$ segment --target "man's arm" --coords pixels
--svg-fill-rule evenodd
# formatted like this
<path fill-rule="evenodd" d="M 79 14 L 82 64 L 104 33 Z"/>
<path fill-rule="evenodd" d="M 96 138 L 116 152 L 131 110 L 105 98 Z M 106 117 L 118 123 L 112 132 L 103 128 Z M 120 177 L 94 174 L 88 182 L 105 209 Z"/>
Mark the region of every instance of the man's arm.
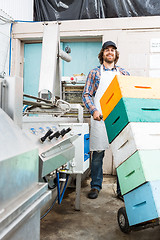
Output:
<path fill-rule="evenodd" d="M 100 71 L 100 70 L 98 67 L 97 69 L 93 69 L 88 75 L 84 89 L 82 96 L 82 99 L 86 107 L 89 111 L 93 117 L 94 120 L 101 121 L 103 117 L 102 117 L 101 113 L 97 110 L 93 102 L 92 96 L 93 97 L 95 94 L 99 85 Z"/>
<path fill-rule="evenodd" d="M 93 115 L 93 119 L 99 121 L 101 121 L 103 119 L 103 115 L 101 115 L 101 113 L 97 110 L 95 111 L 94 111 Z"/>
<path fill-rule="evenodd" d="M 97 110 L 93 102 L 92 96 L 93 96 L 94 93 L 95 95 L 95 71 L 93 70 L 89 72 L 84 88 L 82 96 L 83 103 L 84 103 L 86 107 L 89 111 L 91 114 L 92 116 L 94 112 L 97 111 Z"/>

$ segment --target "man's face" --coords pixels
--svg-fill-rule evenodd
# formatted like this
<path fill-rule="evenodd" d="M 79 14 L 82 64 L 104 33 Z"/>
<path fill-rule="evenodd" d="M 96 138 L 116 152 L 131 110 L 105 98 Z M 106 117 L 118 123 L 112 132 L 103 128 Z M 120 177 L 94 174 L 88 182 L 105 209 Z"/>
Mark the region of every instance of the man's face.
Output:
<path fill-rule="evenodd" d="M 105 50 L 104 48 L 103 57 L 103 61 L 107 62 L 108 63 L 113 63 L 115 61 L 116 55 L 116 49 L 114 47 L 110 46 L 108 46 Z"/>

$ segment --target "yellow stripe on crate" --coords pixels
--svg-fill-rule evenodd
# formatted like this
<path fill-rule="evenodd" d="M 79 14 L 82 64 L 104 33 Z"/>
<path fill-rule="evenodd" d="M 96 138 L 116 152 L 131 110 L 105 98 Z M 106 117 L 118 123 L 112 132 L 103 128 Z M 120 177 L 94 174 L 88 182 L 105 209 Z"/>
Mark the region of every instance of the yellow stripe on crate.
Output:
<path fill-rule="evenodd" d="M 122 97 L 135 98 L 141 98 L 156 99 L 160 99 L 160 78 L 152 78 L 142 77 L 130 76 L 116 75 L 109 86 L 100 100 L 101 107 L 103 116 L 103 120 L 105 120 L 117 104 Z"/>

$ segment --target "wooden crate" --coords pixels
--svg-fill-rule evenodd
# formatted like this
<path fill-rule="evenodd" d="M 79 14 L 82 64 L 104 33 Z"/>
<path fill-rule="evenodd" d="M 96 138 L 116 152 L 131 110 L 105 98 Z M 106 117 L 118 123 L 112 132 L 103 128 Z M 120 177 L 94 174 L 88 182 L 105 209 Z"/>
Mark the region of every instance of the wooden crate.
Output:
<path fill-rule="evenodd" d="M 144 183 L 148 181 L 160 180 L 160 149 L 158 150 L 143 150 L 137 151 L 130 157 L 117 168 L 117 172 L 121 190 L 122 195 L 123 195 L 134 189 Z"/>
<path fill-rule="evenodd" d="M 107 89 L 101 99 L 100 102 L 103 115 L 103 119 L 105 120 L 110 113 L 114 108 L 122 97 L 135 98 L 143 98 L 156 99 L 160 99 L 160 78 L 154 78 L 140 77 L 130 76 L 116 75 Z"/>
<path fill-rule="evenodd" d="M 129 222 L 130 226 L 145 222 L 160 217 L 160 180 L 156 181 L 150 182 L 148 182 L 139 187 L 132 191 L 124 195 L 124 199 L 127 215 Z"/>
<path fill-rule="evenodd" d="M 135 152 L 138 150 L 156 149 L 160 149 L 160 123 L 156 123 L 150 122 L 151 123 L 145 122 L 130 122 L 110 144 L 113 156 L 114 165 L 116 168 L 121 164 Z"/>
<path fill-rule="evenodd" d="M 121 98 L 121 99 L 118 103 L 113 110 L 105 120 L 105 124 L 108 136 L 109 142 L 110 144 L 114 139 L 123 129 L 129 122 L 160 122 L 160 99 L 153 99 L 133 98 Z"/>

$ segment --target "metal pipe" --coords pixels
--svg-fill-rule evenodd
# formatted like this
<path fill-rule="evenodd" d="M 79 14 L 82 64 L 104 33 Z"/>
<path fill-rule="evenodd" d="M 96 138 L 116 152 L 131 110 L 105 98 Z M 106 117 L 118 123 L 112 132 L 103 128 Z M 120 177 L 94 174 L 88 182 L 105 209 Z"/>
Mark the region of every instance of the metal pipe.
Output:
<path fill-rule="evenodd" d="M 71 56 L 64 51 L 60 49 L 59 52 L 58 56 L 62 59 L 66 61 L 66 62 L 70 62 L 71 60 Z"/>

